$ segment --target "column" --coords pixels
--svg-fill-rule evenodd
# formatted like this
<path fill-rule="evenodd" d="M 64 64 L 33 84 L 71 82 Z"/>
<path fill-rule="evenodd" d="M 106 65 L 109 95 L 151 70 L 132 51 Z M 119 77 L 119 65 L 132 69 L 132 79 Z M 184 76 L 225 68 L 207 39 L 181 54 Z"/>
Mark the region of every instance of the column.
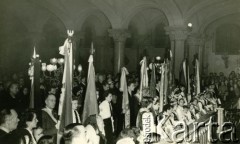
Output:
<path fill-rule="evenodd" d="M 111 29 L 107 32 L 109 32 L 109 36 L 113 37 L 114 41 L 114 74 L 116 74 L 120 72 L 122 66 L 124 66 L 124 51 L 126 39 L 130 37 L 130 33 L 126 31 L 128 30 L 123 29 Z"/>
<path fill-rule="evenodd" d="M 173 54 L 173 69 L 175 76 L 175 78 L 179 79 L 179 74 L 182 62 L 184 58 L 185 48 L 184 49 L 185 43 L 185 41 L 187 37 L 188 32 L 186 28 L 184 27 L 166 27 L 165 29 L 168 35 L 170 36 L 171 40 L 171 47 Z"/>
<path fill-rule="evenodd" d="M 193 63 L 195 53 L 196 54 L 198 54 L 198 58 L 200 65 L 200 73 L 202 69 L 203 58 L 203 54 L 204 40 L 200 37 L 196 35 L 192 36 L 194 35 L 192 35 L 188 37 L 187 42 L 187 43 L 189 47 L 189 63 L 190 73 L 193 73 L 194 72 L 194 68 Z"/>
<path fill-rule="evenodd" d="M 173 73 L 171 83 L 173 84 L 174 83 L 175 75 L 174 77 L 175 73 L 175 68 L 174 70 L 175 66 L 175 46 L 174 35 L 168 35 L 170 36 L 171 46 L 172 58 L 171 62 L 171 65 L 172 75 Z"/>
<path fill-rule="evenodd" d="M 190 36 L 189 38 L 188 36 L 187 42 L 189 49 L 189 58 L 188 56 L 189 64 L 189 71 L 191 75 L 194 71 L 194 68 L 193 63 L 195 54 L 198 53 L 198 46 L 199 48 L 198 40 L 197 38 Z"/>
<path fill-rule="evenodd" d="M 73 43 L 73 57 L 74 63 L 77 67 L 80 63 L 81 65 L 80 58 L 80 42 L 82 38 L 83 40 L 84 34 L 82 31 L 75 31 L 73 37 L 74 42 Z"/>
<path fill-rule="evenodd" d="M 200 39 L 199 44 L 198 52 L 199 54 L 199 58 L 200 66 L 199 64 L 200 68 L 199 66 L 200 76 L 202 74 L 203 68 L 204 58 L 203 60 L 204 51 L 205 43 L 203 39 Z"/>
<path fill-rule="evenodd" d="M 104 72 L 106 69 L 107 71 L 106 66 L 105 62 L 106 58 L 106 57 L 108 54 L 107 55 L 105 50 L 106 46 L 106 37 L 104 36 L 96 36 L 95 43 L 96 43 L 95 46 L 96 50 L 95 48 L 96 54 L 96 70 L 101 71 L 99 72 Z"/>

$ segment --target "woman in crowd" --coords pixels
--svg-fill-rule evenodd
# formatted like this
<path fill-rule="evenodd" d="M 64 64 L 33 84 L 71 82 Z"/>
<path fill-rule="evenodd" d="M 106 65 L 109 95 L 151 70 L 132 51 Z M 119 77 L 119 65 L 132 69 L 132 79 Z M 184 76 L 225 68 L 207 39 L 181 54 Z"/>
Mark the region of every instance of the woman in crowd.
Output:
<path fill-rule="evenodd" d="M 27 110 L 23 113 L 22 114 L 20 118 L 20 120 L 18 126 L 19 128 L 13 132 L 14 137 L 20 140 L 23 140 L 23 143 L 26 144 L 37 144 L 36 138 L 34 137 L 33 132 L 33 128 L 34 130 L 37 126 L 38 121 L 37 116 L 34 110 L 29 110 L 31 109 Z"/>

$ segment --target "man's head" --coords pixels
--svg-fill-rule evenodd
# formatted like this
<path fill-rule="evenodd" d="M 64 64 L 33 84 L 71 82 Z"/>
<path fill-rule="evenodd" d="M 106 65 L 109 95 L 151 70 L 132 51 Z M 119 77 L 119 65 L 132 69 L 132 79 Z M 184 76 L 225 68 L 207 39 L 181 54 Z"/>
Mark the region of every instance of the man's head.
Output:
<path fill-rule="evenodd" d="M 73 110 L 77 110 L 78 106 L 78 101 L 77 97 L 73 97 L 72 102 L 72 108 Z"/>
<path fill-rule="evenodd" d="M 19 81 L 19 85 L 24 86 L 25 83 L 23 78 L 20 78 Z"/>
<path fill-rule="evenodd" d="M 4 127 L 5 128 L 10 131 L 12 131 L 16 129 L 18 125 L 19 119 L 18 120 L 18 115 L 14 109 L 4 109 L 0 111 L 0 126 Z"/>
<path fill-rule="evenodd" d="M 181 87 L 180 85 L 180 89 L 183 93 L 185 91 L 185 87 L 182 85 Z"/>
<path fill-rule="evenodd" d="M 99 75 L 98 79 L 101 84 L 104 80 L 104 76 L 103 75 Z"/>
<path fill-rule="evenodd" d="M 108 91 L 109 90 L 109 86 L 108 82 L 104 82 L 103 85 L 103 87 L 104 91 Z"/>
<path fill-rule="evenodd" d="M 55 95 L 56 93 L 56 88 L 52 87 L 51 87 L 48 93 L 51 94 Z"/>
<path fill-rule="evenodd" d="M 179 104 L 178 102 L 179 106 L 184 106 L 184 99 L 180 98 L 182 99 L 179 99 Z"/>
<path fill-rule="evenodd" d="M 16 96 L 19 91 L 18 86 L 18 84 L 16 83 L 11 83 L 9 87 L 9 93 L 14 96 Z"/>
<path fill-rule="evenodd" d="M 55 95 L 50 94 L 46 97 L 45 102 L 46 106 L 51 109 L 54 109 L 54 107 L 55 109 L 56 99 Z"/>
<path fill-rule="evenodd" d="M 128 90 L 133 91 L 134 91 L 135 87 L 135 83 L 133 81 L 129 81 L 128 84 Z"/>
<path fill-rule="evenodd" d="M 80 142 L 84 144 L 88 144 L 87 143 L 85 136 L 85 130 L 84 126 L 76 124 L 71 124 L 67 125 L 64 129 L 63 138 L 65 142 L 65 144 L 76 144 Z"/>

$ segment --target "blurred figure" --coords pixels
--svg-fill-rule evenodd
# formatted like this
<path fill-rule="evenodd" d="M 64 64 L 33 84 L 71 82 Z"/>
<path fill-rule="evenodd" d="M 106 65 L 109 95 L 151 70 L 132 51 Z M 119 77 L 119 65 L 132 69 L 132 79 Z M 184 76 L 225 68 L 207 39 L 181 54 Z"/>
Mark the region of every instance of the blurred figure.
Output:
<path fill-rule="evenodd" d="M 38 121 L 37 116 L 34 110 L 27 110 L 21 115 L 19 125 L 19 129 L 17 129 L 17 130 L 13 132 L 14 137 L 20 140 L 23 139 L 24 142 L 30 141 L 28 142 L 32 144 L 37 144 L 37 142 L 33 134 L 33 129 L 37 127 L 37 125 Z"/>
<path fill-rule="evenodd" d="M 46 105 L 45 109 L 44 107 L 41 112 L 42 112 L 41 117 L 41 124 L 43 129 L 43 133 L 44 135 L 48 135 L 55 136 L 56 137 L 58 125 L 57 122 L 57 114 L 54 110 L 56 102 L 56 97 L 54 95 L 50 94 L 46 97 L 45 103 Z"/>
<path fill-rule="evenodd" d="M 95 130 L 91 125 L 88 125 L 85 127 L 86 131 L 86 139 L 88 144 L 99 144 L 100 140 L 100 137 Z"/>
<path fill-rule="evenodd" d="M 99 144 L 106 144 L 107 141 L 105 137 L 104 123 L 102 118 L 100 117 L 102 116 L 96 115 L 92 115 L 90 116 L 86 119 L 86 120 L 84 124 L 86 126 L 91 125 L 94 129 L 95 130 L 97 135 L 99 135 Z"/>
<path fill-rule="evenodd" d="M 42 136 L 39 140 L 37 144 L 54 144 L 53 139 L 53 137 L 48 135 L 44 135 L 46 136 Z"/>
<path fill-rule="evenodd" d="M 0 111 L 0 144 L 13 143 L 17 142 L 17 141 L 10 132 L 11 132 L 17 128 L 18 124 L 19 121 L 17 112 L 13 109 L 4 109 Z"/>
<path fill-rule="evenodd" d="M 79 143 L 83 144 L 87 144 L 87 141 L 85 136 L 86 134 L 85 135 L 85 130 L 84 126 L 77 124 L 70 124 L 64 128 L 63 139 L 65 144 L 79 144 Z"/>
<path fill-rule="evenodd" d="M 73 123 L 81 123 L 80 116 L 78 112 L 78 98 L 77 97 L 73 97 L 72 102 L 72 109 Z"/>
<path fill-rule="evenodd" d="M 38 141 L 39 141 L 42 136 L 44 136 L 43 133 L 43 129 L 40 127 L 36 127 L 38 128 L 33 129 L 33 135 L 38 143 Z"/>

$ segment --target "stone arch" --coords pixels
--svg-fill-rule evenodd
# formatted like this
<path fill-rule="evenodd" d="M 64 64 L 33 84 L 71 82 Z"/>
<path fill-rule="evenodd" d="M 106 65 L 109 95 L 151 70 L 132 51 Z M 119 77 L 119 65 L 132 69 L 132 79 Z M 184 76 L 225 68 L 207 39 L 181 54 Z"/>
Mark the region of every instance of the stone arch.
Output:
<path fill-rule="evenodd" d="M 220 1 L 225 1 L 223 0 L 210 0 L 212 1 L 205 0 L 207 1 L 202 1 L 198 4 L 193 7 L 189 10 L 188 11 L 184 17 L 186 21 L 187 20 L 188 20 L 192 18 L 196 13 L 202 11 L 200 10 L 204 10 L 208 7 L 210 6 L 208 5 L 213 5 L 217 3 L 220 3 Z"/>
<path fill-rule="evenodd" d="M 218 20 L 231 15 L 235 14 L 240 14 L 239 12 L 237 13 L 236 10 L 232 9 L 233 10 L 224 11 L 223 9 L 224 13 L 220 13 L 220 15 L 218 12 L 218 15 L 212 15 L 207 18 L 200 26 L 199 24 L 199 33 L 205 33 L 206 28 L 212 23 L 213 23 Z"/>
<path fill-rule="evenodd" d="M 182 17 L 179 10 L 176 6 L 175 4 L 171 4 L 168 0 L 168 2 L 166 2 L 165 1 L 160 4 L 152 3 L 143 3 L 139 4 L 136 6 L 133 7 L 135 8 L 129 9 L 129 11 L 127 13 L 126 19 L 123 20 L 122 25 L 123 28 L 127 28 L 129 24 L 133 17 L 142 11 L 149 9 L 154 9 L 159 10 L 159 12 L 163 13 L 167 19 L 169 23 L 169 25 L 175 25 L 182 24 L 183 22 L 181 18 Z M 171 13 L 170 11 L 171 8 Z"/>
<path fill-rule="evenodd" d="M 47 2 L 39 2 L 41 1 L 38 2 L 38 1 L 34 3 L 40 6 L 44 9 L 51 13 L 53 15 L 57 17 L 64 25 L 66 29 L 73 29 L 73 22 L 69 15 L 65 12 L 53 5 Z"/>
<path fill-rule="evenodd" d="M 102 12 L 99 9 L 93 8 L 90 9 L 85 9 L 84 11 L 80 12 L 81 14 L 78 19 L 80 19 L 75 22 L 75 29 L 77 30 L 81 30 L 84 24 L 89 18 L 94 17 L 96 18 L 96 21 L 101 22 L 97 24 L 101 27 L 111 27 L 111 24 L 107 16 Z"/>

